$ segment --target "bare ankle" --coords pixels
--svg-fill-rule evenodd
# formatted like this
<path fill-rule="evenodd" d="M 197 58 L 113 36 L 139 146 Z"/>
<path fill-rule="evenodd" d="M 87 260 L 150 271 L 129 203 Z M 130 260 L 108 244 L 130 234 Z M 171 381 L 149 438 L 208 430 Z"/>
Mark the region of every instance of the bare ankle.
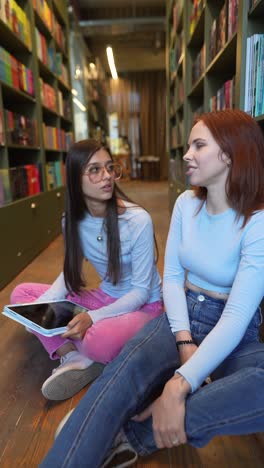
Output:
<path fill-rule="evenodd" d="M 63 344 L 56 352 L 59 357 L 65 356 L 67 354 L 72 351 L 76 351 L 77 350 L 75 345 L 73 344 L 75 343 L 66 342 L 68 343 Z"/>

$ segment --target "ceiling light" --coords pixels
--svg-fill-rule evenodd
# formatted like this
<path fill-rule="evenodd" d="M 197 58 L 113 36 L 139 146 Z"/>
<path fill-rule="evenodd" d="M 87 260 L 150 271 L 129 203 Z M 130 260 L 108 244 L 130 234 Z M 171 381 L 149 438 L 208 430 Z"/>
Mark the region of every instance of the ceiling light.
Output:
<path fill-rule="evenodd" d="M 110 70 L 112 75 L 112 77 L 114 80 L 118 79 L 118 77 L 115 65 L 113 53 L 112 47 L 108 46 L 106 49 L 107 56 Z"/>
<path fill-rule="evenodd" d="M 74 96 L 73 101 L 78 107 L 81 111 L 85 112 L 87 110 L 85 106 L 75 97 Z"/>

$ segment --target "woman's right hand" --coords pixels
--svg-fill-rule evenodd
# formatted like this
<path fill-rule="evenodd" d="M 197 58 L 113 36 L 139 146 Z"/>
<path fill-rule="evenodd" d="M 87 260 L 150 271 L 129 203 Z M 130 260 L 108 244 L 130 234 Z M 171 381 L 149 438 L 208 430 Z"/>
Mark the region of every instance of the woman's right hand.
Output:
<path fill-rule="evenodd" d="M 82 312 L 78 314 L 68 323 L 67 328 L 68 330 L 61 336 L 64 338 L 68 338 L 80 340 L 82 339 L 88 329 L 92 326 L 93 322 L 90 316 L 87 312 Z"/>

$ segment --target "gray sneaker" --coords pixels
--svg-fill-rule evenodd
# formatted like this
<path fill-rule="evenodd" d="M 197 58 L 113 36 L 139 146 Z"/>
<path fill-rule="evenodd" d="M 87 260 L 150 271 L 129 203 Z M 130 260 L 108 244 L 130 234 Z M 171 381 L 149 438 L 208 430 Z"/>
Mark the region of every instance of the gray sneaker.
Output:
<path fill-rule="evenodd" d="M 124 468 L 133 465 L 138 459 L 138 455 L 134 448 L 132 447 L 124 433 L 122 429 L 115 439 L 113 446 L 110 451 L 101 468 Z"/>
<path fill-rule="evenodd" d="M 61 364 L 55 369 L 50 377 L 44 382 L 41 390 L 43 395 L 46 399 L 58 401 L 68 399 L 77 393 L 85 386 L 97 378 L 102 372 L 105 366 L 100 363 L 94 362 L 82 355 L 77 351 L 72 351 L 61 358 Z"/>
<path fill-rule="evenodd" d="M 115 439 L 113 446 L 110 451 L 101 468 L 124 468 L 133 465 L 138 460 L 138 455 L 134 449 L 128 441 L 122 429 Z M 74 408 L 68 412 L 61 421 L 55 433 L 55 440 L 70 417 L 75 408 Z"/>

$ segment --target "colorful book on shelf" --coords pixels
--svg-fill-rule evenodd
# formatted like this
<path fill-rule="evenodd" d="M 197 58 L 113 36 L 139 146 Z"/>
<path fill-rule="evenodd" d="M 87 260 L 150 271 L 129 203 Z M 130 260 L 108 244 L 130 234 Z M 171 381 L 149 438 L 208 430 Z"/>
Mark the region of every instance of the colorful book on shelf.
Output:
<path fill-rule="evenodd" d="M 227 1 L 225 1 L 220 11 L 217 22 L 217 52 L 219 52 L 224 46 L 226 42 L 227 38 Z"/>
<path fill-rule="evenodd" d="M 24 168 L 26 169 L 27 177 L 28 193 L 26 193 L 30 196 L 36 194 L 40 192 L 40 179 L 39 170 L 37 166 L 33 164 L 28 164 L 30 165 L 25 165 Z"/>
<path fill-rule="evenodd" d="M 0 145 L 4 145 L 5 143 L 5 135 L 3 121 L 3 115 L 1 111 L 0 112 Z"/>
<path fill-rule="evenodd" d="M 29 196 L 28 195 L 28 189 L 27 172 L 24 166 L 20 166 L 22 167 L 13 167 L 9 169 L 10 180 L 10 184 L 12 196 L 12 199 L 15 200 Z"/>
<path fill-rule="evenodd" d="M 231 2 L 231 34 L 232 36 L 237 29 L 238 17 L 238 8 L 239 0 L 230 0 Z"/>
<path fill-rule="evenodd" d="M 256 67 L 256 92 L 255 99 L 254 116 L 257 117 L 263 114 L 263 110 L 264 110 L 263 106 L 264 94 L 263 96 L 264 82 L 264 35 L 259 36 L 258 49 L 258 55 L 256 59 L 257 60 Z"/>
<path fill-rule="evenodd" d="M 9 173 L 9 169 L 0 169 L 0 206 L 2 206 L 12 201 L 11 191 L 10 188 Z"/>
<path fill-rule="evenodd" d="M 46 166 L 46 176 L 47 186 L 48 190 L 51 190 L 57 187 L 56 178 L 55 167 L 53 162 L 47 162 L 45 168 Z"/>

